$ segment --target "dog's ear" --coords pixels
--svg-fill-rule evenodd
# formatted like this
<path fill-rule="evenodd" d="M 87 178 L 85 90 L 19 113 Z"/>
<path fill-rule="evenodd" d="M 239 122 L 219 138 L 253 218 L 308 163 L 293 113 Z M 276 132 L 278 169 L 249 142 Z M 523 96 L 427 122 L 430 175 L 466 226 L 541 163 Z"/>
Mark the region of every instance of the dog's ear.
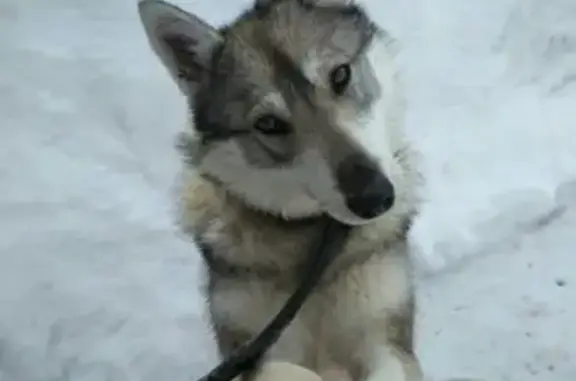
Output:
<path fill-rule="evenodd" d="M 150 44 L 152 48 L 169 72 L 183 93 L 188 96 L 192 96 L 200 79 L 207 72 L 212 50 L 223 39 L 218 31 L 198 17 L 161 0 L 141 0 L 138 5 L 140 17 Z"/>

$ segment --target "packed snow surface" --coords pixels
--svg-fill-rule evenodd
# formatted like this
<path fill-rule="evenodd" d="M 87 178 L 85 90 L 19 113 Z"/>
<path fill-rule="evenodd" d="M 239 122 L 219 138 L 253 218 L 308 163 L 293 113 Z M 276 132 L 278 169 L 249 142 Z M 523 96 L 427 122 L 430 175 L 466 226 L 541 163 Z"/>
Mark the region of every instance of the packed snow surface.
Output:
<path fill-rule="evenodd" d="M 214 345 L 206 327 L 203 303 L 199 290 L 200 261 L 193 245 L 172 226 L 172 188 L 179 164 L 172 142 L 185 121 L 184 101 L 147 45 L 136 11 L 136 0 L 1 0 L 0 11 L 0 381 L 194 380 L 215 363 Z M 423 169 L 427 177 L 426 203 L 413 232 L 414 258 L 418 266 L 420 308 L 418 350 L 431 380 L 471 375 L 493 381 L 576 381 L 576 70 L 576 2 L 572 0 L 366 0 L 376 19 L 399 39 L 404 47 L 402 58 L 410 104 L 408 130 L 425 159 Z M 190 0 L 174 2 L 218 24 L 230 20 L 247 0 Z"/>

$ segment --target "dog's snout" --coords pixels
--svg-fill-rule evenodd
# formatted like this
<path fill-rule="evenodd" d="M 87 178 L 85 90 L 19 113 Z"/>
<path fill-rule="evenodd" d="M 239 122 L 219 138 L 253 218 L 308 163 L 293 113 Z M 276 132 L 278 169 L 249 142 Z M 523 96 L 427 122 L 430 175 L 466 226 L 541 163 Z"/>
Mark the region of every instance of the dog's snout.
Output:
<path fill-rule="evenodd" d="M 343 161 L 338 168 L 336 175 L 338 186 L 345 198 L 346 204 L 349 210 L 361 218 L 368 219 L 376 217 L 387 211 L 393 206 L 395 198 L 394 186 L 391 182 L 380 170 L 376 164 L 368 158 L 361 156 L 351 156 Z"/>

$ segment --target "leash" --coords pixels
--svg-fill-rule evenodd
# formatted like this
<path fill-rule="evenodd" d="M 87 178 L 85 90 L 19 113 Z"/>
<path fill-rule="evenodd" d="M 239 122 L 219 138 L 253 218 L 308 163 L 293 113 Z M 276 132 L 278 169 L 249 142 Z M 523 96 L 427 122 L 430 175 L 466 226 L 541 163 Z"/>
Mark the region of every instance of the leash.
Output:
<path fill-rule="evenodd" d="M 310 258 L 302 281 L 281 309 L 261 332 L 253 339 L 240 347 L 207 374 L 197 381 L 230 381 L 235 377 L 241 374 L 253 372 L 268 350 L 278 339 L 288 325 L 292 321 L 320 280 L 326 269 L 342 249 L 349 235 L 351 227 L 324 215 L 321 222 L 322 226 L 321 232 L 310 247 Z"/>

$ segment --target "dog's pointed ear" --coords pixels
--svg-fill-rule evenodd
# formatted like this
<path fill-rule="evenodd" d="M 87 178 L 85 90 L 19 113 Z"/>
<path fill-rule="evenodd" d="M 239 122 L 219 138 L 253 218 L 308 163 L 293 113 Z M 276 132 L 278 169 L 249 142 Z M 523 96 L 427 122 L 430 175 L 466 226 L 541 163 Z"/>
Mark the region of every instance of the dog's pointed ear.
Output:
<path fill-rule="evenodd" d="M 139 14 L 151 47 L 160 59 L 183 93 L 188 96 L 192 96 L 198 83 L 207 72 L 212 50 L 223 39 L 218 31 L 198 17 L 161 0 L 143 0 L 138 3 Z"/>

